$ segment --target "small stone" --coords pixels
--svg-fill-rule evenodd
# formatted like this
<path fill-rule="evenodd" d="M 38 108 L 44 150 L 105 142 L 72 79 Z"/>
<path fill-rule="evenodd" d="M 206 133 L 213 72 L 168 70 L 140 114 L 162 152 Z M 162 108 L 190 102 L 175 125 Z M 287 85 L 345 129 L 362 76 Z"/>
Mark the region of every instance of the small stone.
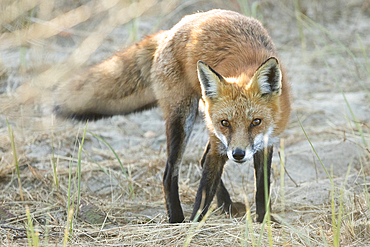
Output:
<path fill-rule="evenodd" d="M 152 131 L 147 131 L 146 134 L 145 132 L 143 136 L 146 138 L 151 138 L 156 136 L 156 133 Z"/>

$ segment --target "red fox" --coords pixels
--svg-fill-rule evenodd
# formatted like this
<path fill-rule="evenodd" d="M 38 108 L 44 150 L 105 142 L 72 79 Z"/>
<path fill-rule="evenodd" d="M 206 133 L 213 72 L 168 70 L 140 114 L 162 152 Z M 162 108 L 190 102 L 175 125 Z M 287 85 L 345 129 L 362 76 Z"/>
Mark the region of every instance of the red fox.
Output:
<path fill-rule="evenodd" d="M 215 195 L 219 206 L 226 212 L 238 210 L 238 203 L 233 203 L 221 177 L 225 163 L 229 159 L 238 163 L 244 163 L 253 157 L 256 183 L 256 220 L 262 223 L 266 210 L 264 179 L 264 149 L 268 149 L 267 156 L 268 194 L 270 187 L 270 171 L 274 140 L 286 127 L 291 109 L 290 85 L 287 81 L 284 70 L 278 58 L 276 48 L 267 32 L 258 20 L 228 10 L 214 10 L 186 16 L 171 29 L 148 36 L 140 42 L 114 55 L 105 61 L 88 69 L 77 77 L 62 83 L 57 90 L 57 98 L 54 110 L 58 116 L 80 119 L 97 119 L 120 114 L 124 115 L 160 105 L 166 122 L 167 150 L 168 157 L 164 173 L 163 182 L 166 206 L 170 223 L 184 222 L 184 217 L 179 198 L 178 180 L 180 163 L 197 115 L 199 100 L 205 103 L 205 120 L 209 133 L 209 140 L 201 159 L 202 175 L 190 221 L 194 218 L 202 205 L 200 220 L 207 211 Z M 268 143 L 263 141 L 268 136 Z"/>

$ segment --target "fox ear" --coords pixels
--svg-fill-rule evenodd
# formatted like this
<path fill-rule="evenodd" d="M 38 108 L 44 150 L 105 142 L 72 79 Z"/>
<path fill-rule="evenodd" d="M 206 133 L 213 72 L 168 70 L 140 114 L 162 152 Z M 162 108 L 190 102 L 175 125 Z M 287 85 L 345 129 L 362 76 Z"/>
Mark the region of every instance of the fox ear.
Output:
<path fill-rule="evenodd" d="M 262 96 L 268 96 L 266 95 L 273 96 L 277 96 L 281 94 L 281 88 L 282 74 L 279 66 L 278 61 L 275 57 L 271 57 L 265 61 L 257 70 L 254 75 L 252 79 L 254 81 L 251 83 L 256 83 L 257 86 L 258 84 L 259 91 Z"/>
<path fill-rule="evenodd" d="M 202 95 L 204 98 L 208 98 L 213 99 L 217 97 L 218 97 L 219 93 L 220 84 L 223 79 L 223 77 L 215 71 L 209 66 L 205 63 L 201 61 L 198 61 L 197 65 L 198 77 L 201 85 L 202 91 Z"/>

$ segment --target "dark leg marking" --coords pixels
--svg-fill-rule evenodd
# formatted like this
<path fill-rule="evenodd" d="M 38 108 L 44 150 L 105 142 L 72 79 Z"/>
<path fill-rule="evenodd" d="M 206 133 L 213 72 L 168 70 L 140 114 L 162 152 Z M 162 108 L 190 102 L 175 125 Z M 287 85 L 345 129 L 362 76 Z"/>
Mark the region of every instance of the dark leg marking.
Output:
<path fill-rule="evenodd" d="M 168 157 L 164 174 L 163 181 L 164 191 L 167 211 L 170 223 L 180 223 L 184 221 L 184 217 L 180 201 L 178 187 L 178 183 L 179 169 L 184 151 L 193 127 L 198 110 L 198 103 L 199 99 L 190 99 L 179 104 L 177 111 L 174 111 L 171 116 L 167 119 L 166 125 L 167 145 L 167 151 Z"/>
<path fill-rule="evenodd" d="M 256 221 L 262 223 L 266 212 L 266 204 L 265 195 L 264 172 L 264 157 L 265 159 L 264 149 L 261 150 L 254 154 L 254 163 L 256 186 L 256 193 L 255 197 L 256 207 Z M 267 147 L 267 157 L 266 155 L 267 161 L 267 197 L 270 193 L 270 184 L 271 164 L 273 151 L 273 147 Z M 270 206 L 271 209 L 271 203 Z"/>
<path fill-rule="evenodd" d="M 195 200 L 192 216 L 191 216 L 190 220 L 194 219 L 198 211 L 204 202 L 201 214 L 198 220 L 201 220 L 207 211 L 220 185 L 221 177 L 223 170 L 224 165 L 227 159 L 226 155 L 212 154 L 210 143 L 208 143 L 204 155 L 201 160 L 202 169 L 202 176 Z M 223 185 L 222 193 L 227 192 L 226 188 Z M 217 153 L 216 151 L 212 153 Z M 224 198 L 221 199 L 224 200 Z"/>

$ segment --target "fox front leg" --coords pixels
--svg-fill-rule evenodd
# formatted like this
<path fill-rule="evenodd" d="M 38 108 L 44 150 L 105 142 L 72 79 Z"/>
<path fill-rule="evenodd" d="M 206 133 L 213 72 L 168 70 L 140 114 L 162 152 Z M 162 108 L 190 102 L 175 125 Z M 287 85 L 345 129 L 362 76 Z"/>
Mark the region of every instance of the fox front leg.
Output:
<path fill-rule="evenodd" d="M 201 160 L 202 168 L 202 175 L 199 187 L 197 193 L 191 218 L 190 217 L 191 222 L 195 217 L 197 213 L 201 206 L 203 207 L 201 210 L 201 214 L 198 219 L 200 221 L 207 211 L 220 185 L 221 177 L 225 163 L 227 159 L 227 155 L 222 155 L 218 153 L 217 148 L 211 147 L 213 146 L 207 147 L 211 144 L 207 144 L 204 156 Z M 231 203 L 230 197 L 228 193 L 227 194 L 229 202 Z M 225 187 L 222 191 L 227 191 Z"/>
<path fill-rule="evenodd" d="M 230 214 L 233 216 L 242 216 L 244 215 L 246 211 L 246 207 L 243 203 L 239 202 L 232 202 L 230 195 L 225 186 L 221 178 L 220 181 L 216 194 L 218 208 L 222 208 L 222 211 Z M 202 157 L 200 161 L 200 164 L 202 168 L 203 168 L 206 158 L 211 146 L 210 147 L 210 142 L 208 141 Z"/>
<path fill-rule="evenodd" d="M 269 200 L 270 188 L 271 160 L 272 162 L 273 147 L 267 147 L 267 156 L 264 149 L 257 151 L 254 155 L 254 162 L 256 191 L 255 199 L 256 205 L 256 221 L 262 223 L 264 219 L 266 212 L 266 207 L 267 203 L 265 193 L 265 181 L 264 179 L 265 155 L 267 160 L 266 162 L 267 168 L 267 200 Z M 271 203 L 269 206 L 271 210 Z"/>
<path fill-rule="evenodd" d="M 221 178 L 220 181 L 216 194 L 218 207 L 222 207 L 224 212 L 228 212 L 230 207 L 232 203 L 232 201 L 228 192 Z M 204 165 L 207 155 L 209 152 L 211 146 L 209 141 L 208 141 L 202 157 L 200 161 L 200 164 L 203 169 Z"/>

